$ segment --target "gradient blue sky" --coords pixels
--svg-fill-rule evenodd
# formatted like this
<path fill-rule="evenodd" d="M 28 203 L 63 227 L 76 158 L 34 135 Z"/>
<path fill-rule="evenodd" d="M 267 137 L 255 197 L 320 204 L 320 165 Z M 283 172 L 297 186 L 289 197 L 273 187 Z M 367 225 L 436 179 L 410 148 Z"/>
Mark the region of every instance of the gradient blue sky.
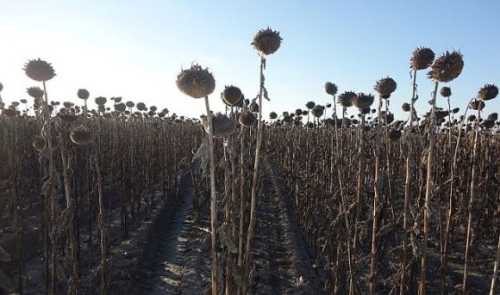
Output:
<path fill-rule="evenodd" d="M 250 44 L 256 30 L 269 26 L 280 31 L 284 39 L 280 50 L 268 58 L 267 83 L 271 102 L 264 106 L 264 112 L 290 110 L 301 107 L 310 99 L 323 104 L 330 101 L 323 89 L 324 81 L 331 81 L 337 84 L 340 91 L 350 90 L 372 92 L 375 81 L 390 74 L 398 83 L 398 88 L 391 101 L 391 107 L 399 113 L 401 103 L 409 100 L 411 92 L 408 61 L 414 48 L 418 46 L 429 46 L 438 54 L 446 50 L 459 49 L 464 55 L 465 67 L 461 76 L 450 83 L 453 93 L 453 104 L 461 106 L 485 83 L 500 83 L 500 1 L 454 1 L 450 0 L 390 1 L 204 1 L 200 0 L 182 1 L 31 1 L 0 1 L 0 37 L 2 49 L 0 53 L 0 80 L 4 85 L 3 98 L 8 101 L 27 97 L 24 89 L 35 84 L 24 75 L 22 68 L 27 59 L 40 57 L 53 63 L 58 75 L 49 82 L 49 96 L 54 99 L 76 101 L 76 89 L 87 88 L 93 96 L 118 96 L 164 107 L 182 115 L 197 116 L 203 112 L 203 101 L 189 98 L 179 92 L 175 85 L 175 78 L 182 67 L 189 67 L 192 62 L 197 62 L 212 69 L 217 82 L 217 89 L 211 97 L 212 106 L 218 110 L 224 109 L 218 95 L 226 84 L 239 85 L 247 97 L 254 97 L 258 89 L 258 56 Z M 432 88 L 431 82 L 420 71 L 418 109 L 424 110 Z M 487 112 L 500 110 L 500 99 L 487 104 Z"/>

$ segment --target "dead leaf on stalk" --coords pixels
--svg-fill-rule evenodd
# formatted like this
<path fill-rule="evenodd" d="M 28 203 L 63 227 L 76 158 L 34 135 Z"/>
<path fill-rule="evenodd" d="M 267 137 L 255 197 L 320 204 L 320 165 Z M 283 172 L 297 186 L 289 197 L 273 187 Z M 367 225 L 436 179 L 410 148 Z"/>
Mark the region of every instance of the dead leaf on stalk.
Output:
<path fill-rule="evenodd" d="M 267 88 L 263 87 L 263 97 L 268 101 L 270 101 L 270 97 L 269 99 Z"/>
<path fill-rule="evenodd" d="M 204 138 L 201 143 L 196 152 L 193 156 L 191 163 L 191 167 L 193 174 L 198 175 L 208 175 L 209 152 L 208 146 L 208 142 L 207 138 Z"/>

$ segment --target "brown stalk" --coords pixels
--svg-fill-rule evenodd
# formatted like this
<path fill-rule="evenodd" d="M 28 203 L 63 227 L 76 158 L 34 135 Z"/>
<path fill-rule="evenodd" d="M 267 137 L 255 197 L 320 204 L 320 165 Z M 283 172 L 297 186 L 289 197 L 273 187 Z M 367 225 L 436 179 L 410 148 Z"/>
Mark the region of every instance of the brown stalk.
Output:
<path fill-rule="evenodd" d="M 427 159 L 426 183 L 425 192 L 425 196 L 423 218 L 423 238 L 421 262 L 421 274 L 419 288 L 419 295 L 425 295 L 427 286 L 426 283 L 427 259 L 427 250 L 430 227 L 430 204 L 432 196 L 433 178 L 433 159 L 435 140 L 434 132 L 435 126 L 435 112 L 436 98 L 439 82 L 435 80 L 435 86 L 433 94 L 429 132 L 429 145 Z"/>

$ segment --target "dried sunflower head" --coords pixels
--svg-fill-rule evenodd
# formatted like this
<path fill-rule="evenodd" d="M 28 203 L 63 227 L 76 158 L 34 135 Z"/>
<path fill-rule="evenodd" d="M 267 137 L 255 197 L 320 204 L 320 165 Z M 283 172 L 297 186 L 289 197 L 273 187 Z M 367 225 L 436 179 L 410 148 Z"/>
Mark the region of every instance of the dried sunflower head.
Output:
<path fill-rule="evenodd" d="M 39 82 L 51 80 L 56 74 L 51 64 L 39 58 L 37 59 L 30 60 L 25 64 L 24 70 L 27 76 L 32 79 Z"/>
<path fill-rule="evenodd" d="M 249 106 L 249 110 L 252 112 L 256 113 L 259 112 L 259 106 L 257 102 L 256 101 L 252 101 Z"/>
<path fill-rule="evenodd" d="M 242 104 L 241 103 L 243 99 L 243 95 L 240 89 L 241 88 L 235 87 L 237 86 L 229 85 L 231 86 L 226 86 L 222 94 L 223 102 L 229 106 L 236 106 L 240 104 Z"/>
<path fill-rule="evenodd" d="M 445 86 L 440 89 L 440 92 L 441 96 L 446 97 L 450 97 L 452 93 L 451 92 L 451 88 Z"/>
<path fill-rule="evenodd" d="M 470 108 L 474 110 L 482 110 L 485 106 L 485 105 L 484 101 L 478 99 L 474 99 L 470 104 Z"/>
<path fill-rule="evenodd" d="M 255 124 L 256 120 L 256 119 L 255 115 L 251 112 L 247 111 L 245 111 L 239 114 L 239 122 L 242 126 L 249 127 Z"/>
<path fill-rule="evenodd" d="M 85 100 L 86 100 L 89 98 L 89 94 L 90 95 L 88 90 L 84 89 L 78 89 L 77 94 L 78 98 Z"/>
<path fill-rule="evenodd" d="M 227 116 L 223 114 L 219 113 L 218 113 L 214 116 L 212 116 L 213 130 L 213 136 L 218 137 L 225 137 L 229 136 L 233 133 L 235 129 L 235 125 L 233 121 Z M 207 117 L 202 117 L 202 123 L 206 132 L 208 133 L 209 127 Z"/>
<path fill-rule="evenodd" d="M 495 98 L 498 94 L 499 91 L 497 86 L 496 86 L 492 84 L 486 84 L 479 90 L 478 94 L 478 98 L 484 101 L 490 100 Z"/>
<path fill-rule="evenodd" d="M 136 106 L 139 111 L 147 111 L 147 107 L 146 107 L 145 103 L 141 102 L 138 102 Z"/>
<path fill-rule="evenodd" d="M 316 105 L 312 110 L 313 111 L 311 111 L 313 115 L 317 118 L 319 118 L 324 114 L 324 110 L 325 110 L 324 106 L 320 105 Z"/>
<path fill-rule="evenodd" d="M 356 96 L 357 95 L 353 92 L 351 91 L 347 91 L 342 93 L 338 96 L 338 103 L 344 107 L 347 108 L 347 107 L 351 107 Z"/>
<path fill-rule="evenodd" d="M 58 114 L 58 116 L 63 122 L 70 123 L 74 122 L 76 119 L 77 118 L 73 110 L 66 108 L 62 109 L 61 110 Z"/>
<path fill-rule="evenodd" d="M 420 70 L 428 68 L 432 63 L 434 61 L 435 55 L 433 51 L 429 48 L 421 47 L 415 49 L 410 60 L 410 67 L 415 70 Z"/>
<path fill-rule="evenodd" d="M 275 120 L 278 116 L 276 112 L 270 112 L 269 116 L 271 120 Z"/>
<path fill-rule="evenodd" d="M 411 105 L 408 103 L 403 103 L 402 106 L 402 110 L 405 112 L 409 112 L 411 109 Z"/>
<path fill-rule="evenodd" d="M 34 86 L 36 87 L 31 87 L 27 88 L 27 91 L 28 95 L 35 99 L 41 99 L 43 97 L 44 93 L 44 92 L 41 88 Z"/>
<path fill-rule="evenodd" d="M 327 94 L 332 95 L 332 96 L 336 94 L 338 90 L 337 86 L 334 83 L 330 82 L 326 82 L 325 85 L 325 90 Z"/>
<path fill-rule="evenodd" d="M 282 39 L 279 32 L 275 31 L 268 27 L 269 28 L 258 31 L 253 40 L 251 44 L 255 47 L 256 50 L 263 55 L 269 55 L 275 53 L 279 48 L 281 44 Z"/>
<path fill-rule="evenodd" d="M 72 129 L 70 133 L 70 139 L 74 144 L 79 145 L 87 145 L 91 143 L 92 143 L 92 135 L 90 131 L 86 126 L 81 125 Z"/>
<path fill-rule="evenodd" d="M 205 97 L 209 95 L 214 91 L 215 87 L 215 80 L 212 74 L 208 70 L 203 68 L 197 64 L 193 64 L 189 69 L 183 70 L 181 72 L 177 77 L 176 83 L 178 88 L 185 94 L 194 98 L 200 98 Z"/>
<path fill-rule="evenodd" d="M 370 94 L 360 93 L 358 93 L 353 99 L 353 104 L 359 109 L 363 109 L 370 108 L 374 101 L 374 96 Z"/>
<path fill-rule="evenodd" d="M 397 86 L 397 84 L 394 79 L 390 78 L 389 76 L 378 81 L 377 82 L 374 88 L 379 94 L 381 98 L 388 99 L 392 93 L 396 90 Z"/>
<path fill-rule="evenodd" d="M 38 135 L 38 136 L 35 137 L 32 143 L 33 148 L 37 151 L 40 152 L 44 151 L 47 145 L 46 141 L 43 137 Z"/>
<path fill-rule="evenodd" d="M 494 127 L 495 125 L 495 121 L 494 121 L 488 119 L 484 120 L 481 124 L 481 128 L 482 127 L 486 129 L 490 129 Z"/>
<path fill-rule="evenodd" d="M 124 112 L 126 109 L 126 105 L 123 103 L 117 103 L 119 104 L 115 104 L 114 107 L 115 111 L 120 112 Z"/>
<path fill-rule="evenodd" d="M 107 100 L 105 97 L 100 96 L 96 98 L 95 99 L 95 103 L 99 106 L 104 106 L 106 104 Z"/>
<path fill-rule="evenodd" d="M 310 102 L 307 102 L 305 106 L 309 109 L 310 109 L 310 110 L 314 108 L 315 104 L 316 103 L 312 101 L 308 101 Z"/>
<path fill-rule="evenodd" d="M 494 112 L 494 113 L 489 114 L 487 118 L 487 120 L 493 121 L 497 121 L 498 119 L 498 113 Z"/>
<path fill-rule="evenodd" d="M 457 51 L 450 52 L 446 51 L 443 55 L 436 59 L 434 63 L 432 64 L 430 72 L 428 74 L 429 77 L 435 81 L 444 82 L 449 82 L 453 80 L 458 77 L 461 73 L 463 69 L 464 65 L 463 57 L 461 53 Z"/>

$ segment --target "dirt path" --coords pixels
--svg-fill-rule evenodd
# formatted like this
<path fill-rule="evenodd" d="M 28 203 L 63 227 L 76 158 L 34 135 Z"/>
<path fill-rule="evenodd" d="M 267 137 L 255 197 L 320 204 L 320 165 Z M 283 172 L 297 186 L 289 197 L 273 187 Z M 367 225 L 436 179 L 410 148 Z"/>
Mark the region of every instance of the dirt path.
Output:
<path fill-rule="evenodd" d="M 270 165 L 266 162 L 267 177 L 264 177 L 263 188 L 257 211 L 257 223 L 254 253 L 255 265 L 252 289 L 255 294 L 323 294 L 321 290 L 319 280 L 312 263 L 305 250 L 305 245 L 297 233 L 296 225 L 293 217 L 295 214 L 286 201 L 286 197 L 279 188 L 279 180 Z"/>
<path fill-rule="evenodd" d="M 148 246 L 147 255 L 141 271 L 142 275 L 137 278 L 135 294 L 161 295 L 166 294 L 205 294 L 210 285 L 210 271 L 209 238 L 208 229 L 209 225 L 208 208 L 201 212 L 201 217 L 199 221 L 193 221 L 193 189 L 190 177 L 183 176 L 181 184 L 181 197 L 173 211 L 166 214 L 159 220 L 155 235 Z M 257 208 L 257 225 L 254 243 L 253 258 L 255 266 L 251 273 L 251 294 L 322 294 L 318 277 L 300 236 L 298 235 L 294 218 L 295 214 L 286 201 L 286 197 L 279 188 L 278 178 L 268 164 Z"/>
<path fill-rule="evenodd" d="M 193 217 L 193 193 L 190 175 L 184 175 L 181 179 L 180 197 L 176 207 L 159 220 L 155 236 L 150 243 L 143 267 L 142 274 L 138 279 L 136 285 L 136 294 L 160 295 L 165 294 L 202 294 L 207 287 L 210 279 L 210 263 L 205 254 L 208 250 L 208 234 L 205 229 L 208 225 L 208 219 L 202 217 L 200 221 L 194 222 Z"/>

